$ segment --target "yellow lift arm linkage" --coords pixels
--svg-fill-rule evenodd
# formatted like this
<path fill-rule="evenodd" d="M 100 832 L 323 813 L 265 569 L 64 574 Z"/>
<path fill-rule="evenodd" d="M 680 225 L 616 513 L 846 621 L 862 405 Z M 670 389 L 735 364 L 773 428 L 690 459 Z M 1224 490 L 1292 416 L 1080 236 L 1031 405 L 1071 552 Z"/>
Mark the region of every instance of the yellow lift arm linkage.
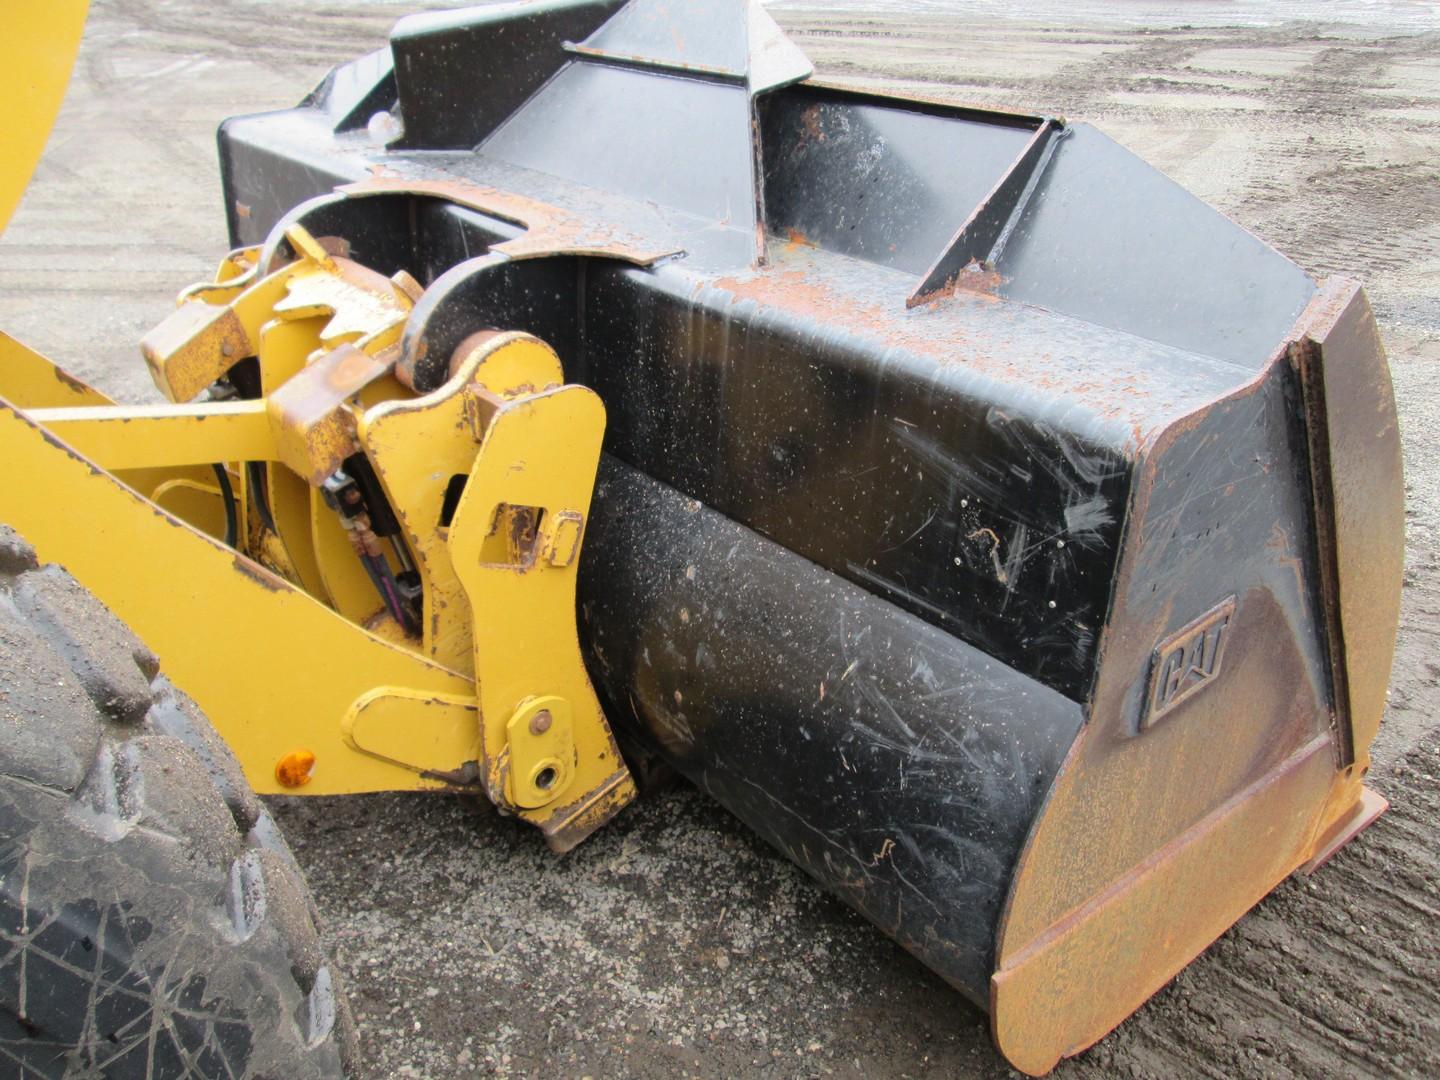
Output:
<path fill-rule="evenodd" d="M 544 342 L 524 333 L 478 332 L 455 352 L 446 385 L 417 397 L 394 376 L 400 337 L 421 288 L 408 275 L 384 276 L 330 251 L 297 226 L 286 235 L 297 258 L 262 277 L 256 248 L 231 253 L 212 282 L 194 287 L 141 347 L 155 380 L 172 405 L 117 406 L 14 340 L 0 334 L 0 454 L 6 462 L 0 517 L 91 588 L 161 656 L 168 674 L 203 706 L 259 791 L 322 794 L 414 789 L 471 789 L 541 828 L 553 848 L 565 851 L 617 813 L 636 792 L 582 663 L 575 620 L 576 573 L 605 424 L 604 407 L 592 390 L 565 383 L 558 358 Z M 218 400 L 206 392 L 242 358 L 254 358 L 260 397 Z M 395 518 L 388 531 L 371 519 L 377 501 Z"/>

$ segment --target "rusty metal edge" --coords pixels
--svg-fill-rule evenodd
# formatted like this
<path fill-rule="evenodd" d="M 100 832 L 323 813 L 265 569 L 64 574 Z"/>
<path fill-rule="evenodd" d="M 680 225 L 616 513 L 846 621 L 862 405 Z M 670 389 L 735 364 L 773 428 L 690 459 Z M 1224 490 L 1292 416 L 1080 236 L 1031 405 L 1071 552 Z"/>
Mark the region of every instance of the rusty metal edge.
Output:
<path fill-rule="evenodd" d="M 1295 872 L 1312 872 L 1384 812 L 1389 803 L 1336 766 L 1335 750 L 1331 751 L 1328 788 L 1307 801 L 1309 825 L 1296 855 L 1249 902 L 1237 906 L 1220 927 L 1197 943 L 1187 956 L 1172 965 L 1133 1001 L 1108 1009 L 1108 1018 L 1080 1035 L 1052 1040 L 1049 1046 L 1039 1050 L 1030 1038 L 1018 1040 L 1006 1038 L 1003 993 L 1006 983 L 1013 985 L 1020 965 L 1054 947 L 1093 910 L 1104 910 L 1104 898 L 1121 899 L 1123 882 L 1142 884 L 1146 878 L 1136 875 L 1154 859 L 1174 861 L 1179 856 L 1174 841 L 1137 863 L 1135 868 L 1106 889 L 1066 911 L 1023 944 L 1012 945 L 1007 941 L 1025 864 L 1058 790 L 1086 754 L 1087 736 L 1093 732 L 1089 714 L 1055 778 L 1023 846 L 997 928 L 996 967 L 991 986 L 990 1019 L 994 1041 L 1012 1065 L 1032 1075 L 1044 1075 L 1063 1057 L 1081 1053 L 1118 1025 L 1286 877 Z M 1164 429 L 1150 433 L 1137 451 L 1138 462 L 1153 461 L 1171 433 L 1221 402 L 1256 392 L 1282 365 L 1291 363 L 1294 345 L 1307 340 L 1320 320 L 1316 312 L 1333 311 L 1327 325 L 1335 325 L 1335 295 L 1344 292 L 1348 304 L 1361 289 L 1345 279 L 1327 279 L 1266 363 L 1252 379 Z M 1133 523 L 1141 520 L 1149 486 L 1137 480 L 1128 501 L 1122 528 L 1123 543 L 1131 543 Z M 1276 770 L 1244 790 L 1252 797 L 1281 771 Z M 1332 722 L 1329 735 L 1306 745 L 1336 741 L 1337 733 Z M 1199 823 L 1180 835 L 1196 837 Z M 1203 820 L 1214 821 L 1219 808 Z M 1238 796 L 1221 805 L 1230 808 Z M 1110 603 L 1116 602 L 1117 582 Z"/>
<path fill-rule="evenodd" d="M 636 788 L 629 772 L 622 767 L 606 784 L 584 796 L 578 808 L 573 805 L 559 808 L 550 820 L 540 825 L 548 846 L 555 854 L 565 854 L 613 818 L 635 798 Z M 618 758 L 618 746 L 615 750 Z"/>
<path fill-rule="evenodd" d="M 1350 279 L 1327 279 L 1299 319 L 1289 356 L 1302 388 L 1309 456 L 1309 479 L 1326 644 L 1334 698 L 1337 768 L 1368 767 L 1366 748 L 1375 729 L 1365 714 L 1383 712 L 1383 689 L 1375 690 L 1375 682 L 1387 683 L 1398 625 L 1400 581 L 1403 565 L 1403 466 L 1394 419 L 1393 392 L 1384 355 L 1356 357 L 1345 350 L 1346 330 L 1373 328 L 1373 317 L 1361 286 Z M 1380 620 L 1355 620 L 1355 594 L 1362 591 L 1364 608 L 1374 610 L 1387 599 L 1391 615 Z M 1392 421 L 1376 432 L 1358 418 L 1377 400 Z M 1355 558 L 1357 504 L 1365 524 L 1366 558 Z M 1357 460 L 1352 451 L 1357 440 L 1363 441 L 1368 460 Z M 1394 536 L 1393 551 L 1377 550 L 1377 540 Z M 1329 345 L 1338 338 L 1334 356 L 1327 355 Z M 1336 388 L 1350 391 L 1331 401 Z M 1387 598 L 1378 595 L 1381 586 L 1389 586 Z M 1383 680 L 1373 677 L 1383 664 Z M 1383 476 L 1373 474 L 1384 463 Z M 1363 360 L 1379 360 L 1367 368 Z"/>
<path fill-rule="evenodd" d="M 1314 528 L 1314 552 L 1319 570 L 1320 611 L 1333 697 L 1331 720 L 1338 769 L 1353 765 L 1356 759 L 1344 628 L 1340 613 L 1340 575 L 1334 500 L 1329 481 L 1334 468 L 1328 425 L 1328 408 L 1322 366 L 1321 345 L 1309 333 L 1301 335 L 1290 345 L 1289 354 L 1301 386 L 1308 456 L 1307 469 Z M 1328 307 L 1327 289 L 1319 291 L 1302 316 L 1302 321 Z"/>
<path fill-rule="evenodd" d="M 585 223 L 561 208 L 496 188 L 455 179 L 404 178 L 391 175 L 377 175 L 372 178 L 338 186 L 335 190 L 348 198 L 397 195 L 440 199 L 525 228 L 526 234 L 493 246 L 492 250 L 515 260 L 556 255 L 574 255 L 611 258 L 646 267 L 681 252 L 680 248 L 647 249 L 637 238 L 619 234 L 604 244 L 586 240 Z"/>
<path fill-rule="evenodd" d="M 1321 734 L 1115 882 L 1020 950 L 991 977 L 991 1035 L 1010 1064 L 1029 1075 L 1045 1075 L 1062 1059 L 1083 1052 L 1120 1024 L 1299 866 L 1313 843 L 1313 826 L 1289 810 L 1320 806 L 1333 774 L 1329 734 Z M 1200 921 L 1177 909 L 1173 935 L 1147 948 L 1124 952 L 1132 978 L 1114 981 L 1128 992 L 1118 1002 L 1112 998 L 1094 1008 L 1097 987 L 1083 974 L 1088 944 L 1120 934 L 1133 910 L 1215 878 L 1212 870 L 1221 852 L 1256 862 L 1235 878 L 1235 900 Z M 1042 1010 L 1046 1018 L 1065 1017 L 1038 1039 L 1035 1025 L 1025 1024 L 1017 1034 L 1009 1024 L 1008 996 L 1015 994 L 1031 1000 L 1049 993 L 1047 1004 L 1062 1006 L 1065 992 L 1084 996 L 1094 1017 L 1077 1026 L 1063 1006 Z M 1080 970 L 1065 961 L 1080 959 Z"/>
<path fill-rule="evenodd" d="M 1312 855 L 1294 872 L 1309 876 L 1326 864 L 1342 847 L 1376 821 L 1389 809 L 1390 802 L 1383 796 L 1367 786 L 1361 788 L 1360 798 L 1352 805 L 1349 813 L 1338 820 L 1312 845 Z"/>

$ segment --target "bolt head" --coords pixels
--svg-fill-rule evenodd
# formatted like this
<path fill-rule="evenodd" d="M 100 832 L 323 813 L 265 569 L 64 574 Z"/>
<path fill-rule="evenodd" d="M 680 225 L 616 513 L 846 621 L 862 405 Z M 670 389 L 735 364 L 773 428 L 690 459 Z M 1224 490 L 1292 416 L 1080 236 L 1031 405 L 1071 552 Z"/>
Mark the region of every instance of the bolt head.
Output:
<path fill-rule="evenodd" d="M 532 734 L 539 735 L 548 731 L 552 723 L 552 717 L 549 711 L 543 710 L 533 716 L 529 724 L 529 729 Z"/>

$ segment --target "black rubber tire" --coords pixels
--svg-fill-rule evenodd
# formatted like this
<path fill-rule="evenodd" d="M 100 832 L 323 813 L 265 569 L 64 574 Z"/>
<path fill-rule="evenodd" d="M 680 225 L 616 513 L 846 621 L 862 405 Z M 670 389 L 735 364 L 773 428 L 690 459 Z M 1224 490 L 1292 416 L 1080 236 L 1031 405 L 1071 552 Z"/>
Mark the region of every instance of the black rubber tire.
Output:
<path fill-rule="evenodd" d="M 333 1078 L 355 1070 L 356 1032 L 337 977 L 323 954 L 314 911 L 302 874 L 273 820 L 247 784 L 234 757 L 195 706 L 159 673 L 158 661 L 108 609 L 58 565 L 37 566 L 34 551 L 10 529 L 0 525 L 0 1076 Z"/>

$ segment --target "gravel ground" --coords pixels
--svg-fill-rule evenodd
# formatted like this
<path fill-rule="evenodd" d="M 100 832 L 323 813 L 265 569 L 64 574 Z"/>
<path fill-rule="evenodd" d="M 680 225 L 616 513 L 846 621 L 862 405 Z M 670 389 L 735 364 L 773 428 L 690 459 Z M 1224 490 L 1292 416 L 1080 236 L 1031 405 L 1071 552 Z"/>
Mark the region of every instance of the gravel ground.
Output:
<path fill-rule="evenodd" d="M 778 4 L 773 10 L 827 77 L 991 105 L 1045 109 L 1092 121 L 1317 274 L 1348 273 L 1366 280 L 1392 357 L 1408 467 L 1408 557 L 1399 652 L 1371 779 L 1395 809 L 1314 878 L 1287 882 L 1119 1030 L 1056 1076 L 1440 1075 L 1440 832 L 1440 649 L 1440 13 L 1434 3 L 1189 2 L 1182 26 L 1152 2 L 1006 5 L 885 1 L 832 11 Z M 1007 1076 L 989 1042 L 984 1016 L 689 788 L 649 796 L 564 860 L 548 855 L 532 831 L 461 799 L 399 795 L 274 802 L 310 880 L 350 986 L 372 1075 L 765 1076 Z M 0 325 L 122 399 L 153 397 L 134 344 L 183 284 L 206 274 L 225 246 L 212 132 L 224 114 L 293 104 L 329 64 L 376 46 L 405 4 L 96 0 L 70 97 L 26 201 L 0 245 Z"/>

